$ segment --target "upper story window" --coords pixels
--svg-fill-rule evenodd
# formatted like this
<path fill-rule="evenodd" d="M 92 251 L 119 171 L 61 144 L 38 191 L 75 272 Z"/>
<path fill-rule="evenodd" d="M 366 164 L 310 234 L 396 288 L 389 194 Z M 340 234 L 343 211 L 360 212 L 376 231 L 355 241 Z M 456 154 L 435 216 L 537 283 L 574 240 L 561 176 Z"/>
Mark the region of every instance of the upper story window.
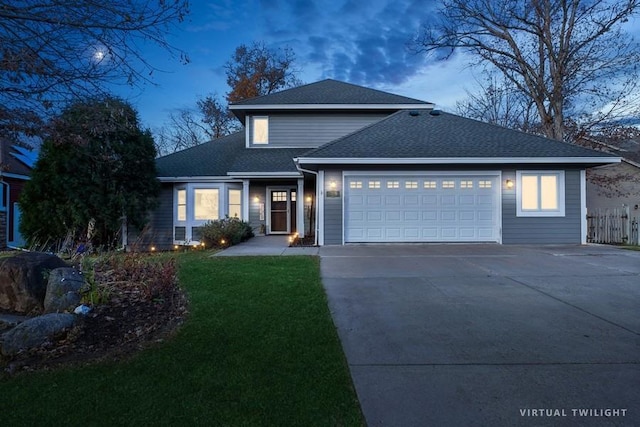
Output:
<path fill-rule="evenodd" d="M 269 122 L 268 117 L 264 116 L 257 117 L 253 117 L 253 144 L 269 144 Z"/>
<path fill-rule="evenodd" d="M 517 198 L 517 216 L 565 216 L 564 190 L 565 184 L 563 171 L 517 171 L 517 178 L 516 190 Z"/>

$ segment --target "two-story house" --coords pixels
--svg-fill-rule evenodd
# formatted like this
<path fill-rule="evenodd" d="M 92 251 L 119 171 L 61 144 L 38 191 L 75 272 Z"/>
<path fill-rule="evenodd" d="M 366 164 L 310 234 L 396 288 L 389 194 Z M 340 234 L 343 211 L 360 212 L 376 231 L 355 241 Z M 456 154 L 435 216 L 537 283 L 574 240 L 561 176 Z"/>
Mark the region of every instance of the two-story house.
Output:
<path fill-rule="evenodd" d="M 165 249 L 175 245 L 199 243 L 201 226 L 210 220 L 236 216 L 251 223 L 258 233 L 315 235 L 319 245 L 380 242 L 585 243 L 586 237 L 585 168 L 621 161 L 616 156 L 440 112 L 431 103 L 333 80 L 326 80 L 231 104 L 230 109 L 244 125 L 244 131 L 157 159 L 157 167 L 163 191 L 144 238 L 145 244 Z"/>

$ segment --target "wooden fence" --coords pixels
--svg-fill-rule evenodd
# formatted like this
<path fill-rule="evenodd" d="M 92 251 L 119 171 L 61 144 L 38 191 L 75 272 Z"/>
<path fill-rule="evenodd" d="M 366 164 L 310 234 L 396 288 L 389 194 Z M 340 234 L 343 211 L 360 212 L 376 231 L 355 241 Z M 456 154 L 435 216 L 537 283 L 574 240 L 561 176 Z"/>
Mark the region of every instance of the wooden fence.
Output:
<path fill-rule="evenodd" d="M 631 244 L 636 245 L 640 244 L 640 237 L 638 231 L 638 215 L 630 215 L 629 206 L 618 208 L 609 208 L 595 209 L 589 212 L 587 216 L 587 242 L 610 244 Z"/>

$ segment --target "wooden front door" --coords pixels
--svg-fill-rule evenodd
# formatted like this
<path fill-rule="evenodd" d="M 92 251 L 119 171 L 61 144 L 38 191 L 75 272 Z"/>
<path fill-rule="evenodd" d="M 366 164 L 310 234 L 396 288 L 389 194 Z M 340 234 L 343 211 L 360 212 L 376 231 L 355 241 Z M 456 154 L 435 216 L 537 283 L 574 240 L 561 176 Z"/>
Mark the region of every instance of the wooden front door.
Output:
<path fill-rule="evenodd" d="M 270 222 L 269 233 L 274 234 L 288 234 L 296 231 L 296 190 L 292 189 L 273 189 L 269 190 L 270 206 Z"/>

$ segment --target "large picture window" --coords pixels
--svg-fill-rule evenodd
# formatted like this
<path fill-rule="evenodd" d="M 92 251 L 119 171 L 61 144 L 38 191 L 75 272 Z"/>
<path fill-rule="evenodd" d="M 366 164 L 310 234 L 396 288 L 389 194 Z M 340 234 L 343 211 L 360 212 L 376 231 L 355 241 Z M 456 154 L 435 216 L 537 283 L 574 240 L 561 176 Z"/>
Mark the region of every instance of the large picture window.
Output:
<path fill-rule="evenodd" d="M 517 174 L 516 194 L 517 192 L 517 216 L 565 216 L 565 203 L 564 190 L 565 184 L 563 171 L 519 171 Z"/>
<path fill-rule="evenodd" d="M 208 222 L 217 220 L 225 216 L 241 218 L 242 214 L 242 189 L 236 188 L 238 184 L 218 183 L 209 184 L 205 183 L 188 183 L 174 187 L 174 244 L 197 244 L 201 238 L 202 227 Z"/>
<path fill-rule="evenodd" d="M 219 218 L 219 189 L 194 189 L 194 220 L 215 220 Z"/>

